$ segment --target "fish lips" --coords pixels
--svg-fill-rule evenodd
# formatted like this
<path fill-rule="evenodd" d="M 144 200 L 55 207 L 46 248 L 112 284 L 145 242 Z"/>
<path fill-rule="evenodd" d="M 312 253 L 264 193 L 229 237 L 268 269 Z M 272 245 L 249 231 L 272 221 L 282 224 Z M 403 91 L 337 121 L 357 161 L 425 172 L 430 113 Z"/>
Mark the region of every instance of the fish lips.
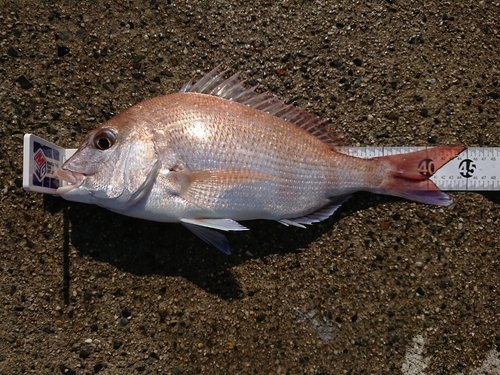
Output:
<path fill-rule="evenodd" d="M 57 173 L 58 177 L 72 185 L 81 185 L 85 177 L 85 175 L 81 173 L 71 171 L 63 168 L 63 169 L 58 170 Z"/>
<path fill-rule="evenodd" d="M 83 185 L 86 178 L 91 175 L 77 172 L 63 168 L 57 171 L 57 177 L 69 183 L 56 189 L 56 194 L 69 201 L 91 204 L 98 204 L 100 196 Z"/>
<path fill-rule="evenodd" d="M 85 189 L 80 189 L 81 186 L 86 176 L 84 174 L 68 170 L 63 168 L 57 171 L 57 176 L 68 183 L 67 185 L 59 187 L 56 191 L 57 194 L 68 200 L 80 202 L 85 203 L 89 203 L 93 200 L 91 194 Z"/>

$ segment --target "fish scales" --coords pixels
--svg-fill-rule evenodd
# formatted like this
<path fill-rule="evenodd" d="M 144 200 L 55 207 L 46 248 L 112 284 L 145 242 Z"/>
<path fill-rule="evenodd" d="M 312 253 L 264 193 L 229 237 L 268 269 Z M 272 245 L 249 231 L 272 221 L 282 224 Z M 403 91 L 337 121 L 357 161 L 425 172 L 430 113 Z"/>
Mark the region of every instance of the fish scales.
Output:
<path fill-rule="evenodd" d="M 153 98 L 137 104 L 115 116 L 89 134 L 74 155 L 66 162 L 58 174 L 70 184 L 57 190 L 64 199 L 96 204 L 129 216 L 164 222 L 180 222 L 205 241 L 228 253 L 229 249 L 225 236 L 215 230 L 247 230 L 238 221 L 257 219 L 267 219 L 300 227 L 326 219 L 357 190 L 398 196 L 429 204 L 446 205 L 452 203 L 428 178 L 432 173 L 420 170 L 421 161 L 431 161 L 435 171 L 463 150 L 463 146 L 444 146 L 412 153 L 371 159 L 356 158 L 337 152 L 334 145 L 345 145 L 348 138 L 342 131 L 315 116 L 251 88 L 245 88 L 235 75 L 227 79 L 215 69 L 197 82 L 186 84 L 180 92 Z"/>
<path fill-rule="evenodd" d="M 214 180 L 203 196 L 199 193 L 198 197 L 210 211 L 220 205 L 231 206 L 232 216 L 243 210 L 251 218 L 266 218 L 270 219 L 303 216 L 312 208 L 319 208 L 328 203 L 333 185 L 338 190 L 355 186 L 359 189 L 360 183 L 353 171 L 360 171 L 360 166 L 348 166 L 355 163 L 364 164 L 363 160 L 332 152 L 330 147 L 300 128 L 278 118 L 244 105 L 208 95 L 189 93 L 171 94 L 167 101 L 157 99 L 154 121 L 158 124 L 154 129 L 163 130 L 169 137 L 159 134 L 156 142 L 161 149 L 170 149 L 178 156 L 176 164 L 180 170 L 250 170 L 265 174 L 269 178 L 265 180 L 239 186 L 233 194 L 223 194 L 238 181 Z M 158 201 L 162 201 L 162 191 L 157 192 Z"/>
<path fill-rule="evenodd" d="M 328 167 L 328 162 L 324 161 L 322 152 L 332 150 L 300 128 L 291 126 L 285 121 L 241 104 L 202 94 L 179 93 L 171 95 L 174 103 L 157 103 L 165 109 L 157 112 L 159 128 L 165 128 L 172 138 L 158 138 L 159 146 L 165 148 L 172 147 L 182 160 L 191 163 L 187 167 L 192 170 L 210 168 L 222 169 L 231 168 L 266 168 L 274 169 L 276 173 L 294 178 L 301 174 L 300 166 L 306 171 L 311 170 L 313 174 L 319 166 Z M 297 154 L 297 150 L 304 151 Z M 188 113 L 185 108 L 191 109 Z"/>

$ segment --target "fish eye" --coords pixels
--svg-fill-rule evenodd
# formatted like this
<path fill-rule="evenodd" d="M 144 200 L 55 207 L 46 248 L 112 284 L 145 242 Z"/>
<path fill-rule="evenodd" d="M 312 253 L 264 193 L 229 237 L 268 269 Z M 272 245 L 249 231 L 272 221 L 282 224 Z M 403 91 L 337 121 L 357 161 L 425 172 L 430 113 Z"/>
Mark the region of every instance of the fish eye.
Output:
<path fill-rule="evenodd" d="M 110 129 L 105 129 L 99 132 L 98 132 L 94 138 L 93 143 L 96 148 L 100 150 L 106 150 L 112 147 L 114 144 L 116 140 L 115 135 Z"/>

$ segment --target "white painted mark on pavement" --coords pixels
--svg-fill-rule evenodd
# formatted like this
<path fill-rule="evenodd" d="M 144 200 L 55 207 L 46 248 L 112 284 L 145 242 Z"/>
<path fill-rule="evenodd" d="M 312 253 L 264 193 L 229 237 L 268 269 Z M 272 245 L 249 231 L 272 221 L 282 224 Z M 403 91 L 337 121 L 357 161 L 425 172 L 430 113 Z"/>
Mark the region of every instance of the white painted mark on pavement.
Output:
<path fill-rule="evenodd" d="M 314 329 L 317 333 L 321 340 L 330 341 L 335 338 L 337 333 L 336 329 L 332 325 L 332 323 L 327 317 L 317 314 L 316 311 L 312 310 L 307 313 L 304 313 L 297 309 L 296 312 L 301 318 L 301 322 L 308 320 L 311 324 Z"/>
<path fill-rule="evenodd" d="M 477 370 L 471 371 L 469 375 L 500 375 L 500 352 L 494 349 L 492 349 L 483 363 L 481 369 Z"/>
<path fill-rule="evenodd" d="M 422 355 L 424 346 L 424 339 L 422 335 L 417 335 L 413 340 L 413 348 L 407 351 L 405 355 L 405 361 L 402 366 L 402 373 L 405 375 L 425 375 L 424 371 L 430 361 L 431 357 L 426 358 Z"/>
<path fill-rule="evenodd" d="M 424 357 L 423 354 L 425 341 L 422 335 L 417 335 L 413 340 L 413 347 L 406 352 L 404 362 L 401 369 L 403 375 L 425 375 L 424 370 L 427 368 L 432 357 Z M 483 362 L 481 368 L 476 370 L 471 371 L 468 375 L 500 375 L 500 352 L 493 348 L 488 354 L 486 358 Z M 456 375 L 464 375 L 462 372 Z"/>

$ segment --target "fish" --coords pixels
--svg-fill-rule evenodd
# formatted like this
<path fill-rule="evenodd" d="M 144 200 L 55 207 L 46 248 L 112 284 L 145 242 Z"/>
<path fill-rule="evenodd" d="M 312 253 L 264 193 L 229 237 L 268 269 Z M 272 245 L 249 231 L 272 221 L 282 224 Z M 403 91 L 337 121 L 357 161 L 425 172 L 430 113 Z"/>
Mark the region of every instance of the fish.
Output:
<path fill-rule="evenodd" d="M 198 80 L 191 79 L 179 92 L 151 98 L 136 104 L 119 113 L 89 133 L 74 154 L 63 165 L 56 174 L 68 184 L 57 188 L 57 194 L 66 200 L 94 204 L 124 215 L 159 222 L 181 223 L 204 241 L 229 255 L 230 249 L 226 236 L 220 231 L 243 231 L 248 229 L 239 222 L 249 220 L 273 220 L 285 225 L 301 228 L 327 219 L 356 192 L 362 191 L 395 196 L 431 205 L 448 205 L 453 202 L 429 179 L 430 175 L 465 149 L 459 145 L 441 146 L 415 152 L 367 159 L 354 157 L 339 151 L 339 147 L 351 144 L 347 134 L 330 122 L 264 92 L 260 92 L 239 79 L 239 73 L 228 76 L 228 72 L 217 67 Z M 425 160 L 432 161 L 432 173 L 423 173 L 419 165 Z"/>

